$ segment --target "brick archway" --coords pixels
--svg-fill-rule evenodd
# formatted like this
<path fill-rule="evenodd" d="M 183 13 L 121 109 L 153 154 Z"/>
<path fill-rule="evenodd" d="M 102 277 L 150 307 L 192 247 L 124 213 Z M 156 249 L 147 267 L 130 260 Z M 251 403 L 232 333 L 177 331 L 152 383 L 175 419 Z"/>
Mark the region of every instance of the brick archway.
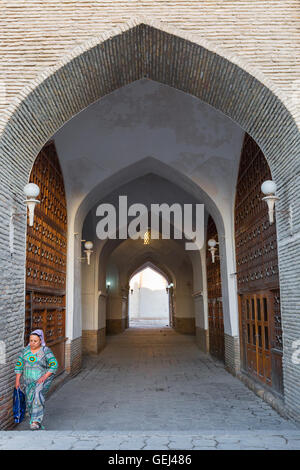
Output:
<path fill-rule="evenodd" d="M 291 114 L 279 97 L 279 90 L 272 90 L 272 84 L 256 70 L 246 71 L 244 64 L 238 65 L 223 55 L 223 51 L 212 50 L 208 42 L 203 40 L 200 44 L 194 37 L 159 22 L 143 22 L 133 21 L 120 28 L 116 28 L 113 33 L 89 41 L 77 48 L 55 67 L 51 68 L 25 88 L 19 97 L 7 110 L 2 121 L 3 130 L 1 134 L 1 152 L 6 155 L 10 147 L 15 153 L 14 165 L 21 164 L 17 157 L 23 158 L 26 150 L 27 157 L 23 166 L 24 170 L 31 166 L 38 152 L 54 133 L 69 119 L 95 101 L 118 88 L 145 77 L 165 84 L 195 96 L 219 110 L 235 121 L 250 135 L 254 138 L 266 156 L 272 171 L 276 171 L 276 157 L 280 151 L 293 164 L 292 155 L 296 153 L 299 131 Z"/>
<path fill-rule="evenodd" d="M 21 208 L 23 199 L 22 188 L 26 184 L 34 161 L 41 148 L 64 123 L 90 104 L 116 89 L 144 77 L 163 83 L 195 96 L 219 110 L 238 123 L 259 145 L 268 161 L 274 180 L 278 183 L 279 209 L 285 210 L 300 190 L 299 161 L 300 134 L 293 116 L 264 78 L 253 71 L 253 74 L 209 48 L 209 43 L 199 43 L 193 38 L 162 24 L 133 21 L 109 35 L 88 42 L 74 51 L 72 55 L 44 74 L 28 88 L 24 89 L 22 95 L 15 105 L 7 110 L 0 143 L 1 208 L 4 226 L 9 227 L 10 207 Z M 283 322 L 285 402 L 292 415 L 299 417 L 300 397 L 296 385 L 300 378 L 300 369 L 292 364 L 293 342 L 298 339 L 300 328 L 298 313 L 300 285 L 300 268 L 296 258 L 300 251 L 300 212 L 294 214 L 294 235 L 290 238 L 287 214 L 283 212 L 277 216 L 279 264 L 282 298 L 282 318 Z M 18 332 L 23 320 L 24 298 L 24 252 L 26 227 L 24 221 L 19 222 L 15 233 L 19 243 L 13 264 L 7 249 L 9 241 L 7 232 L 1 240 L 1 250 L 6 270 L 5 282 L 7 299 L 1 300 L 3 310 L 9 310 L 16 321 L 7 334 L 19 337 Z M 9 345 L 11 355 L 21 343 Z M 8 365 L 3 372 L 9 376 Z"/>

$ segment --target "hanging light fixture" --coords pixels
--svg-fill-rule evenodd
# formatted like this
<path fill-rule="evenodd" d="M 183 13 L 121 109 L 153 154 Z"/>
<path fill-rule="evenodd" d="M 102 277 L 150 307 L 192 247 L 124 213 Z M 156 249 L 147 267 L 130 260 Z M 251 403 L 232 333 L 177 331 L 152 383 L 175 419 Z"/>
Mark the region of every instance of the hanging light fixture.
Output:
<path fill-rule="evenodd" d="M 148 228 L 147 230 L 144 234 L 144 245 L 149 245 L 151 240 L 151 232 Z"/>
<path fill-rule="evenodd" d="M 275 196 L 275 194 L 277 187 L 275 182 L 271 180 L 266 180 L 268 181 L 263 182 L 261 186 L 261 190 L 266 196 L 261 199 L 267 203 L 268 207 L 269 219 L 271 225 L 274 221 L 274 212 L 275 202 L 279 200 L 279 197 Z"/>
<path fill-rule="evenodd" d="M 172 281 L 166 288 L 166 290 L 167 293 L 170 291 L 172 294 L 173 290 L 174 285 Z"/>
<path fill-rule="evenodd" d="M 27 183 L 23 189 L 27 199 L 23 202 L 26 204 L 26 208 L 28 208 L 29 226 L 32 227 L 34 222 L 34 212 L 36 204 L 38 204 L 41 202 L 36 198 L 40 195 L 40 190 L 39 186 L 34 183 Z M 21 216 L 27 216 L 27 211 L 19 213 L 15 212 L 15 209 L 12 209 L 11 212 L 9 224 L 9 243 L 11 256 L 14 252 L 14 218 Z"/>
<path fill-rule="evenodd" d="M 26 184 L 23 190 L 26 196 L 26 200 L 24 202 L 26 205 L 28 209 L 29 221 L 29 226 L 33 227 L 34 217 L 34 212 L 36 204 L 38 204 L 41 202 L 36 198 L 40 195 L 40 190 L 39 186 L 33 183 L 29 183 L 27 184 Z"/>
<path fill-rule="evenodd" d="M 90 265 L 90 257 L 93 252 L 92 247 L 93 249 L 93 243 L 90 241 L 86 241 L 84 245 L 85 249 L 84 251 L 86 254 L 87 260 L 87 264 Z"/>
<path fill-rule="evenodd" d="M 216 240 L 212 239 L 211 239 L 209 240 L 208 241 L 209 251 L 210 251 L 212 258 L 212 263 L 215 263 L 215 258 L 217 255 L 215 254 L 217 250 L 216 245 L 219 244 Z"/>

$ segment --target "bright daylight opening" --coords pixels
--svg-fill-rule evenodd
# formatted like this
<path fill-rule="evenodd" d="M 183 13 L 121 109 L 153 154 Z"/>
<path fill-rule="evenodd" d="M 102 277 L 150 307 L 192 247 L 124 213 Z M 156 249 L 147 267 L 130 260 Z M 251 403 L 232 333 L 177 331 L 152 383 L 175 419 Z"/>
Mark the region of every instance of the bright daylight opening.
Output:
<path fill-rule="evenodd" d="M 169 306 L 168 281 L 160 274 L 151 268 L 147 267 L 133 276 L 130 281 L 129 306 L 129 326 L 131 327 L 135 326 L 146 327 L 169 326 Z"/>

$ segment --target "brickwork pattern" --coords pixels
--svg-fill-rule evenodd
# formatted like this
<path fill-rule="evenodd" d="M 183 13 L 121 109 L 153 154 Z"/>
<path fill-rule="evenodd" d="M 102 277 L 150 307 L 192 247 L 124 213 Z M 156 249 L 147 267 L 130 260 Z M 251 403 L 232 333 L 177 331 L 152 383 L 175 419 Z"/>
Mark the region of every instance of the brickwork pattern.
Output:
<path fill-rule="evenodd" d="M 95 330 L 82 330 L 82 352 L 83 354 L 98 353 L 105 347 L 106 335 L 106 328 L 101 328 L 103 329 Z"/>
<path fill-rule="evenodd" d="M 239 339 L 240 338 L 231 336 L 225 333 L 225 365 L 226 369 L 235 375 L 240 369 L 240 348 Z"/>
<path fill-rule="evenodd" d="M 66 343 L 65 366 L 66 372 L 70 374 L 71 376 L 75 376 L 80 371 L 82 362 L 82 338 L 80 337 Z"/>
<path fill-rule="evenodd" d="M 299 63 L 300 51 L 298 27 L 299 23 L 299 2 L 295 0 L 255 0 L 251 2 L 243 0 L 231 0 L 225 2 L 221 0 L 133 0 L 129 1 L 117 0 L 94 1 L 52 0 L 2 0 L 1 7 L 0 29 L 3 39 L 0 46 L 1 68 L 7 84 L 7 99 L 2 102 L 3 107 L 13 101 L 17 93 L 30 82 L 49 67 L 54 65 L 73 49 L 88 40 L 95 38 L 136 18 L 144 17 L 148 22 L 152 20 L 164 22 L 190 35 L 197 35 L 198 41 L 210 44 L 212 48 L 220 50 L 221 55 L 229 56 L 262 73 L 282 91 L 287 99 L 292 95 L 299 102 Z"/>

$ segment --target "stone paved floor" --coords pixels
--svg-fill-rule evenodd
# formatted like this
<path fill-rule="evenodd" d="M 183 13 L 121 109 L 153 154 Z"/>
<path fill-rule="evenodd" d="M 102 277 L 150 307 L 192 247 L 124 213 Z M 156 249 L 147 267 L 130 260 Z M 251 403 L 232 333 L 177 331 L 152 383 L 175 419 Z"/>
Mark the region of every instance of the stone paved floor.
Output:
<path fill-rule="evenodd" d="M 223 448 L 229 445 L 233 448 L 249 447 L 258 448 L 300 448 L 300 427 L 281 417 L 267 404 L 258 397 L 241 382 L 226 371 L 221 363 L 204 354 L 197 348 L 194 336 L 180 335 L 169 328 L 155 328 L 141 329 L 136 327 L 126 330 L 123 334 L 108 337 L 107 346 L 100 355 L 85 357 L 82 371 L 50 396 L 46 403 L 45 427 L 47 431 L 38 432 L 42 445 L 59 446 L 117 449 L 163 448 Z M 18 441 L 19 446 L 26 432 L 10 431 L 0 435 L 0 449 L 12 446 Z M 17 430 L 28 430 L 28 422 L 18 425 Z"/>
<path fill-rule="evenodd" d="M 8 431 L 0 431 L 0 450 L 110 450 L 114 451 L 119 450 L 214 450 L 300 450 L 300 431 L 283 430 L 285 431 L 249 431 L 223 432 L 219 431 L 169 432 L 156 431 L 152 432 L 130 432 L 86 431 L 33 431 Z"/>

